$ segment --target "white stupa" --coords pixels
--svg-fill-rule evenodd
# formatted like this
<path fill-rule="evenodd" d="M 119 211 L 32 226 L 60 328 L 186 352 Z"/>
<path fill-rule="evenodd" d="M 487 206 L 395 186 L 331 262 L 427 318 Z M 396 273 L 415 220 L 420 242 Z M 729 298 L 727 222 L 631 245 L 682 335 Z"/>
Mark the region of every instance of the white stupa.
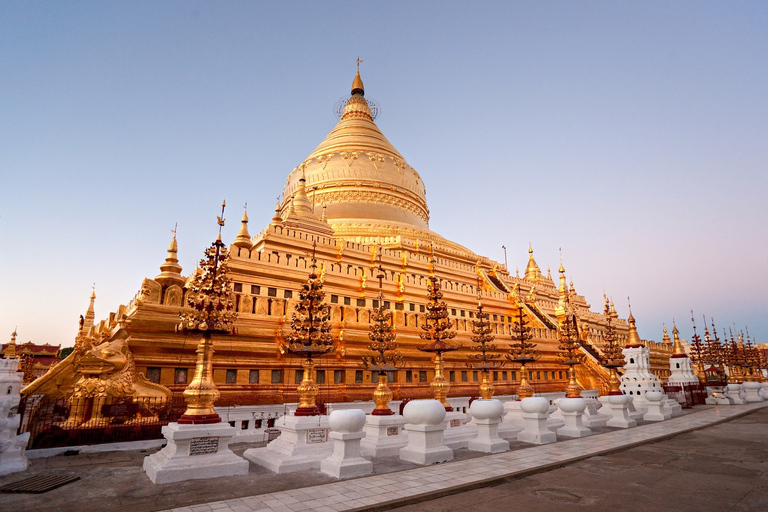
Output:
<path fill-rule="evenodd" d="M 692 363 L 682 346 L 679 336 L 679 332 L 673 323 L 673 332 L 674 344 L 673 353 L 669 360 L 671 374 L 668 380 L 668 384 L 682 386 L 699 384 L 699 380 L 692 370 Z M 665 342 L 669 339 L 666 328 L 664 328 Z"/>

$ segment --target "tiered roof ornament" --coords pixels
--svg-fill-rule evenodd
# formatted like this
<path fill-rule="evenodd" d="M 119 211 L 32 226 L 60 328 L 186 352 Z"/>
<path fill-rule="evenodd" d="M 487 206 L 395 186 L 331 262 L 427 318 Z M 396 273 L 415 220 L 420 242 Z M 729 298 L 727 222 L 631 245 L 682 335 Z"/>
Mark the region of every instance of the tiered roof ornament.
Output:
<path fill-rule="evenodd" d="M 618 315 L 614 312 L 612 312 L 607 298 L 604 294 L 604 315 L 606 318 L 606 327 L 602 337 L 603 341 L 601 364 L 610 371 L 609 386 L 609 395 L 619 395 L 623 394 L 620 388 L 621 382 L 617 374 L 617 368 L 623 367 L 625 363 L 625 359 L 622 351 L 622 347 L 618 340 L 613 323 Z"/>
<path fill-rule="evenodd" d="M 178 251 L 178 246 L 176 237 L 177 229 L 176 225 L 172 231 L 173 237 L 168 247 L 165 261 L 160 267 L 161 273 L 153 279 L 160 284 L 169 286 L 172 285 L 184 286 L 185 280 L 181 274 L 182 268 L 179 264 L 177 255 Z"/>
<path fill-rule="evenodd" d="M 394 415 L 393 411 L 388 407 L 393 395 L 387 385 L 388 372 L 397 370 L 402 364 L 403 360 L 401 353 L 397 350 L 396 335 L 392 322 L 392 312 L 384 307 L 383 292 L 383 280 L 385 276 L 381 261 L 381 250 L 379 246 L 378 258 L 379 262 L 377 277 L 379 281 L 378 307 L 373 309 L 370 318 L 371 322 L 369 336 L 370 343 L 367 348 L 374 354 L 362 356 L 363 366 L 369 370 L 378 372 L 378 385 L 372 396 L 376 406 L 371 415 Z"/>
<path fill-rule="evenodd" d="M 483 310 L 482 297 L 482 278 L 478 275 L 477 294 L 478 304 L 472 329 L 473 336 L 470 338 L 476 345 L 470 346 L 471 350 L 478 352 L 470 355 L 470 359 L 475 359 L 480 361 L 479 365 L 470 364 L 471 367 L 482 372 L 482 381 L 479 390 L 482 399 L 493 399 L 494 388 L 489 378 L 489 371 L 497 368 L 502 365 L 493 363 L 494 360 L 500 358 L 502 354 L 490 354 L 489 352 L 497 349 L 496 345 L 491 343 L 494 339 L 490 325 L 489 314 Z"/>
<path fill-rule="evenodd" d="M 179 332 L 200 335 L 201 339 L 198 345 L 195 375 L 183 394 L 188 408 L 178 421 L 179 424 L 202 424 L 219 423 L 221 420 L 213 407 L 220 394 L 213 380 L 212 365 L 213 349 L 212 334 L 226 335 L 235 333 L 234 323 L 237 317 L 231 281 L 228 277 L 228 267 L 229 253 L 221 237 L 221 229 L 226 221 L 223 216 L 226 203 L 222 202 L 222 215 L 217 217 L 219 229 L 217 238 L 205 252 L 197 270 L 188 282 L 187 308 L 179 314 L 181 321 L 177 328 Z"/>
<path fill-rule="evenodd" d="M 530 281 L 537 282 L 541 280 L 542 276 L 540 269 L 534 258 L 533 253 L 532 245 L 529 243 L 529 258 L 524 277 L 525 279 Z"/>
<path fill-rule="evenodd" d="M 636 322 L 631 310 L 631 303 L 629 306 L 629 315 L 627 319 L 629 326 L 629 330 L 625 348 L 641 348 L 646 346 L 639 336 L 636 326 Z"/>
<path fill-rule="evenodd" d="M 299 300 L 292 315 L 291 332 L 284 337 L 283 347 L 286 351 L 303 359 L 303 379 L 297 389 L 299 396 L 299 405 L 295 412 L 295 416 L 314 416 L 319 415 L 320 411 L 316 404 L 315 399 L 319 389 L 314 379 L 314 358 L 333 352 L 338 346 L 331 333 L 330 314 L 330 305 L 324 302 L 325 296 L 322 282 L 319 278 L 317 272 L 317 263 L 315 254 L 316 242 L 314 242 L 309 275 L 307 281 L 299 292 Z"/>
<path fill-rule="evenodd" d="M 420 333 L 420 338 L 428 342 L 425 346 L 418 347 L 419 351 L 435 354 L 434 360 L 435 364 L 435 375 L 430 385 L 436 400 L 440 401 L 449 413 L 453 410 L 451 406 L 447 401 L 447 397 L 450 385 L 443 375 L 443 353 L 461 349 L 461 344 L 452 344 L 446 341 L 456 337 L 456 331 L 451 330 L 452 322 L 449 318 L 446 303 L 441 300 L 443 296 L 439 281 L 435 275 L 435 266 L 434 253 L 430 259 L 430 273 L 427 296 L 428 302 L 426 306 L 425 323 L 421 326 L 424 332 Z"/>
<path fill-rule="evenodd" d="M 240 248 L 251 249 L 252 245 L 251 238 L 248 230 L 248 226 L 247 203 L 246 203 L 241 221 L 241 226 L 239 231 L 237 234 L 233 243 L 236 246 Z"/>

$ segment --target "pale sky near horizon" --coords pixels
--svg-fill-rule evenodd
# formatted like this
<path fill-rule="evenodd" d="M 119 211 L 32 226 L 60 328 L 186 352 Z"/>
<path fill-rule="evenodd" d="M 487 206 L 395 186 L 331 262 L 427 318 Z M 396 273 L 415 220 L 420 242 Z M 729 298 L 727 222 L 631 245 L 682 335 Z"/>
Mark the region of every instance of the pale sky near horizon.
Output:
<path fill-rule="evenodd" d="M 131 300 L 144 278 L 156 276 L 177 221 L 180 264 L 187 275 L 215 236 L 220 200 L 228 201 L 224 239 L 233 240 L 244 203 L 248 203 L 251 235 L 267 226 L 286 177 L 335 126 L 334 103 L 349 94 L 358 55 L 367 95 L 383 107 L 376 124 L 425 181 L 433 231 L 502 263 L 506 245 L 510 270 L 525 268 L 529 241 L 544 273 L 549 265 L 556 279 L 560 246 L 569 279 L 598 311 L 604 289 L 625 318 L 629 295 L 641 337 L 658 340 L 674 318 L 684 338 L 691 338 L 691 308 L 701 333 L 703 314 L 714 317 L 718 329 L 747 326 L 758 342 L 768 342 L 765 292 L 768 287 L 768 29 L 768 2 L 176 2 L 7 2 L 0 3 L 0 269 L 0 342 L 6 343 L 18 325 L 19 341 L 71 345 L 95 281 L 97 320 Z"/>

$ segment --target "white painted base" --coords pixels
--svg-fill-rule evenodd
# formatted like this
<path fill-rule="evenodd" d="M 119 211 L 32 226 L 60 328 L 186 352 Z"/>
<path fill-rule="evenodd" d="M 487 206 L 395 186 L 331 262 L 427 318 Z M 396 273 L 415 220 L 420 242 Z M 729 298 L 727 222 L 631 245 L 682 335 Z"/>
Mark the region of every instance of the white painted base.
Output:
<path fill-rule="evenodd" d="M 663 421 L 671 418 L 672 414 L 666 409 L 661 401 L 658 402 L 648 401 L 647 411 L 643 417 L 644 420 L 649 421 Z"/>
<path fill-rule="evenodd" d="M 642 396 L 631 396 L 625 395 L 628 399 L 627 408 L 627 412 L 629 419 L 637 421 L 642 419 L 647 409 L 648 401 Z"/>
<path fill-rule="evenodd" d="M 593 432 L 583 424 L 583 415 L 586 408 L 586 402 L 580 398 L 564 398 L 559 401 L 559 411 L 564 421 L 565 425 L 556 430 L 557 435 L 576 438 L 588 436 Z M 578 405 L 567 407 L 575 402 Z"/>
<path fill-rule="evenodd" d="M 499 417 L 494 419 L 474 419 L 477 431 L 477 437 L 468 441 L 468 449 L 472 451 L 477 451 L 487 453 L 498 453 L 508 451 L 510 447 L 509 442 L 499 437 L 498 432 L 498 427 L 501 422 Z"/>
<path fill-rule="evenodd" d="M 673 417 L 677 416 L 682 414 L 683 410 L 681 404 L 675 400 L 665 396 L 661 401 L 663 406 L 665 410 L 665 414 L 668 413 Z"/>
<path fill-rule="evenodd" d="M 362 430 L 367 434 L 360 442 L 361 451 L 364 455 L 374 457 L 394 457 L 399 456 L 400 449 L 406 446 L 408 442 L 408 435 L 404 428 L 405 424 L 405 418 L 400 415 L 380 416 L 366 415 L 366 423 Z"/>
<path fill-rule="evenodd" d="M 324 442 L 312 442 L 318 439 L 315 434 L 321 434 L 324 429 L 327 435 L 330 431 L 328 416 L 300 416 L 288 415 L 279 419 L 274 426 L 282 432 L 280 436 L 265 447 L 246 450 L 243 455 L 247 459 L 278 474 L 314 469 L 319 469 L 321 461 L 331 455 L 333 451 L 333 445 L 328 436 Z"/>
<path fill-rule="evenodd" d="M 504 413 L 502 417 L 502 420 L 498 427 L 498 433 L 499 437 L 505 440 L 517 440 L 517 435 L 523 430 L 524 426 L 522 418 L 522 412 L 519 401 L 508 401 L 504 403 Z"/>
<path fill-rule="evenodd" d="M 619 395 L 615 396 L 608 396 L 607 399 L 613 399 L 613 403 L 607 400 L 603 402 L 604 406 L 608 408 L 608 410 L 611 414 L 611 418 L 607 421 L 606 426 L 620 428 L 629 428 L 637 426 L 636 420 L 630 418 L 628 408 L 629 397 L 625 395 Z"/>
<path fill-rule="evenodd" d="M 26 470 L 28 466 L 28 462 L 25 451 L 30 435 L 29 431 L 20 435 L 16 434 L 22 417 L 18 414 L 7 416 L 14 402 L 14 398 L 18 398 L 18 394 L 2 396 L 0 404 L 0 475 L 10 474 Z M 18 360 L 4 360 L 5 365 L 3 369 L 7 370 L 13 367 L 13 374 L 7 377 L 6 383 L 18 381 L 20 389 L 21 377 L 14 374 Z"/>
<path fill-rule="evenodd" d="M 228 443 L 235 434 L 235 428 L 226 423 L 220 423 L 205 425 L 180 425 L 176 423 L 170 423 L 162 428 L 162 432 L 168 444 L 161 450 L 145 458 L 143 467 L 149 478 L 154 484 L 164 484 L 189 480 L 248 474 L 249 465 L 247 461 L 233 453 L 228 447 Z M 217 452 L 190 456 L 190 447 L 194 440 L 202 438 L 214 438 L 218 440 Z"/>
<path fill-rule="evenodd" d="M 443 423 L 445 424 L 445 430 L 443 434 L 443 444 L 452 449 L 467 448 L 469 441 L 477 437 L 478 433 L 474 425 L 469 424 L 469 415 L 458 411 L 446 412 L 446 417 Z"/>
<path fill-rule="evenodd" d="M 732 403 L 736 405 L 742 405 L 746 403 L 741 396 L 742 388 L 741 384 L 728 384 L 726 392 Z"/>
<path fill-rule="evenodd" d="M 611 416 L 600 412 L 603 405 L 597 398 L 586 399 L 587 405 L 582 420 L 584 426 L 591 429 L 596 428 L 605 427 Z"/>
<path fill-rule="evenodd" d="M 555 432 L 550 431 L 547 427 L 548 413 L 530 413 L 522 412 L 521 416 L 524 424 L 524 429 L 516 435 L 518 441 L 536 444 L 546 444 L 554 442 L 557 440 Z"/>
<path fill-rule="evenodd" d="M 762 384 L 758 382 L 745 382 L 742 386 L 745 392 L 745 402 L 747 403 L 760 402 L 764 401 L 763 397 L 759 394 L 762 389 Z"/>
<path fill-rule="evenodd" d="M 373 473 L 373 466 L 372 462 L 360 456 L 360 440 L 366 436 L 365 432 L 357 432 L 345 433 L 332 431 L 329 435 L 333 443 L 333 454 L 329 457 L 321 461 L 320 469 L 323 473 L 336 478 L 347 478 L 367 475 Z"/>
<path fill-rule="evenodd" d="M 408 432 L 408 445 L 400 450 L 399 455 L 401 460 L 423 465 L 439 463 L 453 460 L 453 450 L 443 444 L 443 433 L 445 426 L 443 423 L 436 425 L 428 425 L 406 424 L 406 429 Z"/>

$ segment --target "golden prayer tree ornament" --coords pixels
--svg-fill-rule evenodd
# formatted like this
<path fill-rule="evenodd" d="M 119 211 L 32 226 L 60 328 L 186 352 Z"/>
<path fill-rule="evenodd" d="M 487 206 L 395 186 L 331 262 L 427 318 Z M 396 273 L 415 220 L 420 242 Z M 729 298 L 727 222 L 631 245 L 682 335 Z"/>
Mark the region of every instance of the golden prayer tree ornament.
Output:
<path fill-rule="evenodd" d="M 233 297 L 232 284 L 227 275 L 229 255 L 226 247 L 221 238 L 221 229 L 225 221 L 223 215 L 226 204 L 222 202 L 222 215 L 218 217 L 219 233 L 215 242 L 206 250 L 197 270 L 188 283 L 187 304 L 189 308 L 179 313 L 181 321 L 177 328 L 177 332 L 197 334 L 202 337 L 197 349 L 197 361 L 194 377 L 183 393 L 188 408 L 178 421 L 179 424 L 203 424 L 218 423 L 222 421 L 214 409 L 214 403 L 221 396 L 213 380 L 212 365 L 213 348 L 212 334 L 231 334 L 235 331 L 234 324 L 237 315 Z"/>
<path fill-rule="evenodd" d="M 700 336 L 697 334 L 695 320 L 693 316 L 693 310 L 691 310 L 692 317 L 691 318 L 693 325 L 693 331 L 694 333 L 691 339 L 691 359 L 696 365 L 695 373 L 701 384 L 706 384 L 706 376 L 704 370 L 704 365 L 706 350 L 705 345 Z"/>
<path fill-rule="evenodd" d="M 620 380 L 617 373 L 617 369 L 624 366 L 625 362 L 624 356 L 613 325 L 613 321 L 618 315 L 610 308 L 607 297 L 604 296 L 604 314 L 606 318 L 606 327 L 602 336 L 603 342 L 602 351 L 602 355 L 600 359 L 600 364 L 609 370 L 610 375 L 609 380 L 609 395 L 622 395 L 620 388 Z"/>
<path fill-rule="evenodd" d="M 331 334 L 330 313 L 330 306 L 324 302 L 325 296 L 323 289 L 323 284 L 318 277 L 315 251 L 317 242 L 314 242 L 309 275 L 308 279 L 299 292 L 299 299 L 292 314 L 291 326 L 291 332 L 285 335 L 283 346 L 286 351 L 301 358 L 304 370 L 302 381 L 297 389 L 299 396 L 299 404 L 294 414 L 298 416 L 313 416 L 320 415 L 320 411 L 316 404 L 315 399 L 319 389 L 314 379 L 314 358 L 333 352 L 337 345 Z"/>
<path fill-rule="evenodd" d="M 476 344 L 470 347 L 477 354 L 470 354 L 471 359 L 479 360 L 479 364 L 470 364 L 471 368 L 481 371 L 482 381 L 479 388 L 479 392 L 482 399 L 493 399 L 494 387 L 489 378 L 489 372 L 502 366 L 504 364 L 493 363 L 493 361 L 500 358 L 502 354 L 492 354 L 488 352 L 497 350 L 497 346 L 491 343 L 494 339 L 490 325 L 489 314 L 484 311 L 481 296 L 482 291 L 480 278 L 478 278 L 477 296 L 478 300 L 478 305 L 475 314 L 476 320 L 473 320 L 472 331 L 473 335 L 470 339 Z"/>
<path fill-rule="evenodd" d="M 534 396 L 534 389 L 530 384 L 528 380 L 528 372 L 526 365 L 531 363 L 540 358 L 539 352 L 535 349 L 536 344 L 528 341 L 534 338 L 523 311 L 523 304 L 518 300 L 518 311 L 515 321 L 511 326 L 511 337 L 513 341 L 506 356 L 509 360 L 520 365 L 520 383 L 517 390 L 518 400 Z"/>
<path fill-rule="evenodd" d="M 577 398 L 581 396 L 581 388 L 577 382 L 576 377 L 576 372 L 574 366 L 581 363 L 584 356 L 580 352 L 580 345 L 576 315 L 572 310 L 569 299 L 566 297 L 565 308 L 565 315 L 560 324 L 559 331 L 559 337 L 560 341 L 558 347 L 560 351 L 560 357 L 558 362 L 569 367 L 568 372 L 569 382 L 565 390 L 566 394 L 566 398 Z"/>
<path fill-rule="evenodd" d="M 461 344 L 452 344 L 446 341 L 456 337 L 456 331 L 451 330 L 452 325 L 445 302 L 441 300 L 442 294 L 439 281 L 434 274 L 434 254 L 430 261 L 430 273 L 427 296 L 428 300 L 426 307 L 425 322 L 422 326 L 423 332 L 419 334 L 420 338 L 429 343 L 417 349 L 423 352 L 434 354 L 435 370 L 435 376 L 430 384 L 435 398 L 443 404 L 448 413 L 454 410 L 447 401 L 447 396 L 450 388 L 450 384 L 443 374 L 443 353 L 461 349 Z"/>
<path fill-rule="evenodd" d="M 389 406 L 389 402 L 393 399 L 393 394 L 387 385 L 388 376 L 389 372 L 394 371 L 402 365 L 403 359 L 401 353 L 397 350 L 396 335 L 392 322 L 392 312 L 384 307 L 383 294 L 383 280 L 385 276 L 381 261 L 381 251 L 379 251 L 379 261 L 377 277 L 379 284 L 378 306 L 372 309 L 370 320 L 370 330 L 368 335 L 371 342 L 367 348 L 374 354 L 362 356 L 362 364 L 367 369 L 378 374 L 378 384 L 372 396 L 376 406 L 371 415 L 394 415 Z"/>

